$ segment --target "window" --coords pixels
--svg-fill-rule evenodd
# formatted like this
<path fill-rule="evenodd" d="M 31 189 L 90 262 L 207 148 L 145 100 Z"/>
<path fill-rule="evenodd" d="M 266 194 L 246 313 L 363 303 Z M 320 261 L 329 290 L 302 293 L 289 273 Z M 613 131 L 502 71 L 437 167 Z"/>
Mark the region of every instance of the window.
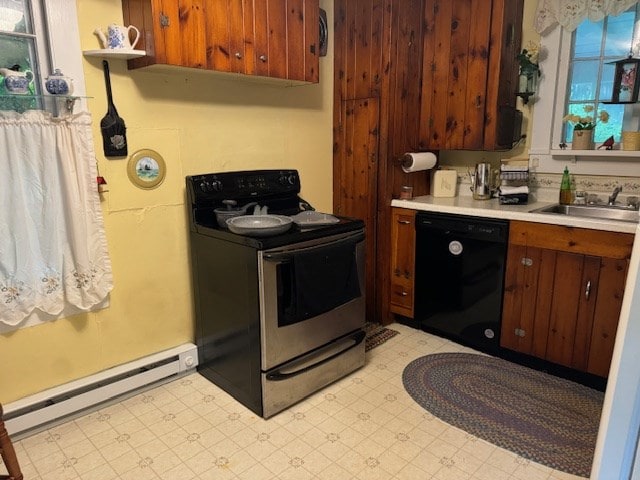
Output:
<path fill-rule="evenodd" d="M 532 166 L 539 172 L 550 173 L 561 173 L 567 164 L 571 164 L 571 172 L 575 174 L 621 176 L 638 176 L 638 159 L 631 152 L 595 150 L 588 155 L 573 156 L 570 148 L 562 150 L 561 145 L 569 143 L 572 128 L 563 119 L 567 112 L 584 113 L 582 105 L 590 105 L 599 110 L 604 109 L 611 115 L 608 123 L 600 125 L 596 142 L 598 146 L 611 135 L 619 143 L 622 130 L 640 130 L 640 103 L 615 105 L 603 103 L 611 100 L 614 66 L 607 63 L 625 58 L 633 46 L 635 57 L 639 55 L 640 41 L 639 11 L 635 7 L 617 16 L 610 16 L 599 22 L 584 22 L 572 33 L 558 26 L 540 38 L 540 63 L 541 75 L 538 85 L 538 90 L 533 102 L 529 102 L 533 109 L 531 140 L 529 153 Z"/>
<path fill-rule="evenodd" d="M 4 78 L 0 85 L 0 93 L 3 97 L 0 108 L 7 110 L 25 111 L 24 109 L 41 107 L 41 99 L 30 95 L 40 95 L 43 75 L 49 72 L 49 45 L 45 28 L 46 24 L 41 5 L 39 0 L 0 0 L 0 66 L 26 75 L 32 79 L 28 87 L 29 98 L 9 97 Z"/>
<path fill-rule="evenodd" d="M 76 0 L 0 0 L 0 68 L 15 68 L 22 72 L 31 72 L 33 78 L 29 86 L 29 94 L 23 97 L 16 95 L 8 96 L 5 86 L 4 76 L 0 75 L 0 110 L 11 110 L 22 111 L 34 108 L 55 108 L 54 102 L 47 102 L 40 96 L 43 92 L 43 81 L 56 67 L 74 81 L 74 95 L 84 96 L 84 82 L 76 6 Z"/>
<path fill-rule="evenodd" d="M 609 63 L 627 57 L 637 44 L 636 26 L 640 7 L 636 6 L 617 16 L 609 16 L 598 22 L 584 20 L 573 34 L 572 39 L 565 112 L 583 117 L 588 116 L 596 118 L 599 112 L 606 111 L 609 115 L 609 121 L 596 123 L 594 140 L 598 143 L 603 142 L 611 136 L 619 143 L 624 120 L 625 111 L 631 111 L 622 104 L 605 104 L 612 99 L 612 88 L 616 65 Z M 573 125 L 565 122 L 563 138 L 566 144 L 571 142 Z"/>

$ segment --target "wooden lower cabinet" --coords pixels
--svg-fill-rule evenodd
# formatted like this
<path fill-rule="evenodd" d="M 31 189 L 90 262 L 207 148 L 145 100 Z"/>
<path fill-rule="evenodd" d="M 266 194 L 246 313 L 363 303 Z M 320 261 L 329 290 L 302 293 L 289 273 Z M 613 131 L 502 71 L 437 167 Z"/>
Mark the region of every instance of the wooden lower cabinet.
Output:
<path fill-rule="evenodd" d="M 513 350 L 581 371 L 604 377 L 608 376 L 634 235 L 527 222 L 512 221 L 510 227 L 509 248 L 506 268 L 501 337 L 501 346 Z"/>
<path fill-rule="evenodd" d="M 392 208 L 391 223 L 391 272 L 390 311 L 413 319 L 414 307 L 415 256 L 415 210 Z"/>

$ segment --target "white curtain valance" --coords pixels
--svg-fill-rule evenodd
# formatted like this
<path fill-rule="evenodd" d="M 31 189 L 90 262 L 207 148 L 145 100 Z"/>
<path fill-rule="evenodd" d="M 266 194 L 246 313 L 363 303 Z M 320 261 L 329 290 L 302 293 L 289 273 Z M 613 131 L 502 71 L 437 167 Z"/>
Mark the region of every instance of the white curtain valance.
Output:
<path fill-rule="evenodd" d="M 56 316 L 70 306 L 86 311 L 105 300 L 112 287 L 112 275 L 96 181 L 97 171 L 91 128 L 91 116 L 85 112 L 58 118 L 42 111 L 28 111 L 23 114 L 0 111 L 0 324 L 15 326 L 37 310 Z"/>
<path fill-rule="evenodd" d="M 601 20 L 608 15 L 618 15 L 639 2 L 640 0 L 539 0 L 534 23 L 535 30 L 540 34 L 544 35 L 550 31 L 558 24 L 570 32 L 575 30 L 581 22 L 588 18 L 592 21 L 597 21 Z"/>

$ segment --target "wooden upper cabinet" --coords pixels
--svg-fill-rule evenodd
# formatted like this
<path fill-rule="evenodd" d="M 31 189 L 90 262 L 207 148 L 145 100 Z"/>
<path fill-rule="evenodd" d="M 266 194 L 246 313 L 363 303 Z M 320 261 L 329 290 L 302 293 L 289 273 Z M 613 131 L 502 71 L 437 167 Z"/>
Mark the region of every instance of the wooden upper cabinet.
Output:
<path fill-rule="evenodd" d="M 141 42 L 135 47 L 146 51 L 147 56 L 127 61 L 130 68 L 138 68 L 158 64 L 162 64 L 317 83 L 319 79 L 319 0 L 123 0 L 124 23 L 137 26 L 141 31 Z"/>
<path fill-rule="evenodd" d="M 222 72 L 245 73 L 251 74 L 253 69 L 253 62 L 247 62 L 250 58 L 245 51 L 247 40 L 251 42 L 253 35 L 253 19 L 245 19 L 245 11 L 252 16 L 251 2 L 246 2 L 242 0 L 205 0 L 206 35 L 205 40 L 206 55 L 207 59 L 205 68 Z"/>
<path fill-rule="evenodd" d="M 518 71 L 516 56 L 520 48 L 522 27 L 523 0 L 425 0 L 423 46 L 422 92 L 420 112 L 419 148 L 426 150 L 502 150 L 512 148 L 516 110 L 516 90 Z"/>

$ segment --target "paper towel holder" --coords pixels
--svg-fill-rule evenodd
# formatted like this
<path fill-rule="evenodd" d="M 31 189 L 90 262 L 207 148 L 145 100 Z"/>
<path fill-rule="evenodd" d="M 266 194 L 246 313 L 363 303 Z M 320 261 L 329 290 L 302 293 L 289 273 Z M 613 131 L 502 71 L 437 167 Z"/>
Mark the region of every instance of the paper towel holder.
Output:
<path fill-rule="evenodd" d="M 414 173 L 420 171 L 430 170 L 438 166 L 438 156 L 433 151 L 418 151 L 416 152 L 405 152 L 398 160 L 399 165 L 404 173 Z"/>
<path fill-rule="evenodd" d="M 409 154 L 408 153 L 404 153 L 398 158 L 397 162 L 401 168 L 408 167 L 411 165 L 411 158 Z"/>

